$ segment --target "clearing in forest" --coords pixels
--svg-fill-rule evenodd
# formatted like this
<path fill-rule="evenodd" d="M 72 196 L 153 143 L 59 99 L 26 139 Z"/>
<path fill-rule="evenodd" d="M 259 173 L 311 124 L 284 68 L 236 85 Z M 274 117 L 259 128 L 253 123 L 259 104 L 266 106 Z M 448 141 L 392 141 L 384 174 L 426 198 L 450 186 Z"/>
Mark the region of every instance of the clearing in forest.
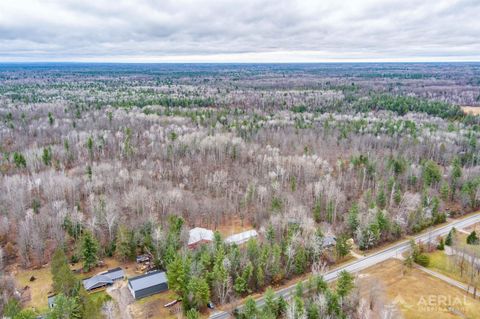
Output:
<path fill-rule="evenodd" d="M 462 109 L 464 112 L 465 113 L 475 115 L 480 115 L 480 106 L 463 106 Z"/>
<path fill-rule="evenodd" d="M 363 278 L 368 277 L 373 277 L 376 281 L 380 281 L 381 289 L 383 289 L 388 299 L 394 306 L 400 310 L 405 318 L 423 318 L 427 319 L 460 318 L 476 318 L 480 312 L 480 302 L 467 295 L 461 290 L 450 285 L 415 268 L 410 269 L 405 267 L 401 261 L 392 259 L 386 261 L 363 272 Z M 363 291 L 367 291 L 368 287 L 364 287 Z"/>

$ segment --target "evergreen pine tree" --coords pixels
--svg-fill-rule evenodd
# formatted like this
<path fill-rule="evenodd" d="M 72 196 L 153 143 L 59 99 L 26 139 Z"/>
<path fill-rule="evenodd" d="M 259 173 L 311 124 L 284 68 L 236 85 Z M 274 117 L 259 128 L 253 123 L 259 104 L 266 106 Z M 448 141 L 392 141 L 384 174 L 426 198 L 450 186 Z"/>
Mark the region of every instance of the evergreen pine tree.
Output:
<path fill-rule="evenodd" d="M 60 293 L 70 297 L 73 293 L 77 282 L 77 280 L 72 272 L 69 267 L 67 258 L 62 248 L 57 248 L 52 258 L 51 267 L 52 278 L 53 284 L 53 289 L 56 293 Z"/>
<path fill-rule="evenodd" d="M 376 202 L 377 206 L 381 209 L 384 209 L 386 206 L 386 195 L 383 187 L 382 185 L 378 194 L 377 193 Z"/>
<path fill-rule="evenodd" d="M 445 241 L 445 245 L 450 246 L 452 246 L 453 245 L 454 235 L 456 231 L 455 228 L 452 228 L 448 234 Z"/>
<path fill-rule="evenodd" d="M 438 251 L 439 250 L 442 250 L 442 252 L 445 248 L 445 243 L 443 238 L 440 238 L 440 240 L 437 246 Z"/>
<path fill-rule="evenodd" d="M 479 243 L 479 239 L 477 235 L 475 230 L 474 230 L 468 235 L 466 240 L 467 244 L 472 245 L 478 245 Z"/>
<path fill-rule="evenodd" d="M 71 319 L 78 319 L 82 318 L 82 313 L 81 308 L 78 302 L 78 299 L 74 297 L 68 297 L 62 294 L 58 294 L 55 298 L 55 306 L 52 308 L 47 316 L 47 319 L 62 319 L 66 318 Z"/>
<path fill-rule="evenodd" d="M 354 277 L 348 272 L 344 270 L 340 272 L 339 277 L 337 283 L 337 287 L 336 291 L 338 295 L 342 298 L 345 298 L 351 291 L 354 287 Z"/>
<path fill-rule="evenodd" d="M 276 316 L 277 314 L 278 305 L 277 304 L 275 300 L 275 294 L 272 288 L 268 287 L 266 291 L 264 296 L 265 304 L 265 312 Z"/>
<path fill-rule="evenodd" d="M 355 202 L 355 204 L 353 204 L 349 211 L 348 220 L 348 224 L 350 235 L 352 235 L 356 232 L 359 225 L 359 216 L 358 218 L 359 212 L 358 206 Z"/>
<path fill-rule="evenodd" d="M 81 248 L 83 260 L 83 266 L 84 270 L 89 271 L 93 267 L 97 266 L 98 260 L 98 244 L 96 240 L 90 232 L 85 232 L 82 241 L 82 246 Z"/>
<path fill-rule="evenodd" d="M 188 290 L 185 292 L 190 303 L 190 306 L 199 309 L 205 308 L 210 299 L 210 290 L 207 282 L 204 278 L 200 277 L 192 277 L 189 281 L 188 286 Z"/>
<path fill-rule="evenodd" d="M 255 300 L 250 296 L 246 299 L 246 300 L 243 311 L 243 316 L 244 314 L 245 318 L 256 318 L 258 312 Z"/>

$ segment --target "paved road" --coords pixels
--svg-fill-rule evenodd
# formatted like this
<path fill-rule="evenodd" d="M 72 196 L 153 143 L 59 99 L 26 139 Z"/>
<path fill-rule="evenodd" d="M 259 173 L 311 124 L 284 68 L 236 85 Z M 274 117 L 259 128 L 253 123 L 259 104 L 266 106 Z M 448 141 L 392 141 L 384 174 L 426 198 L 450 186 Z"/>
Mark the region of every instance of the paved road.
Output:
<path fill-rule="evenodd" d="M 351 273 L 355 273 L 375 265 L 389 259 L 400 255 L 411 248 L 408 240 L 404 240 L 383 250 L 377 252 L 328 272 L 324 274 L 324 278 L 327 282 L 336 280 L 341 271 L 345 270 Z M 416 242 L 424 242 L 435 239 L 436 237 L 445 235 L 454 227 L 460 229 L 467 227 L 476 223 L 480 222 L 480 213 L 458 220 L 453 221 L 446 225 L 421 234 L 414 237 Z M 276 295 L 278 296 L 288 297 L 295 289 L 295 285 L 290 286 L 276 291 Z M 212 314 L 209 319 L 226 319 L 230 318 L 230 314 L 227 312 L 217 312 Z M 264 302 L 263 296 L 256 300 L 258 306 L 263 306 Z M 236 308 L 241 309 L 243 305 Z"/>

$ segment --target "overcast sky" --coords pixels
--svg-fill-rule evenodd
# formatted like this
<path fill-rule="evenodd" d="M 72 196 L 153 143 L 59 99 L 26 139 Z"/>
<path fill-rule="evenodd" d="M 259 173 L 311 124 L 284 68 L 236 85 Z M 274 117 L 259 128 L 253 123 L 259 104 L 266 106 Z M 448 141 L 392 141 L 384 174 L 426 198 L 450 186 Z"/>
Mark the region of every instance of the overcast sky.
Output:
<path fill-rule="evenodd" d="M 480 0 L 327 0 L 305 1 L 271 0 L 44 0 L 0 0 L 0 61 L 108 61 L 131 62 L 263 62 L 386 61 L 480 61 Z"/>

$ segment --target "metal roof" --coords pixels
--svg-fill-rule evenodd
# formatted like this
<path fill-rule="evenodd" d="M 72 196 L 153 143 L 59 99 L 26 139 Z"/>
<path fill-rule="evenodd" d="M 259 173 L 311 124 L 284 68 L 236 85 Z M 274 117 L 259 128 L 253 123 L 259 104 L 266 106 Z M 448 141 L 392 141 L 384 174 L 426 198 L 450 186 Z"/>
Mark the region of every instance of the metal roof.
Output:
<path fill-rule="evenodd" d="M 53 308 L 55 304 L 56 295 L 51 295 L 49 296 L 48 297 L 48 304 L 49 308 Z"/>
<path fill-rule="evenodd" d="M 228 244 L 236 243 L 237 244 L 241 244 L 248 241 L 251 238 L 258 236 L 258 234 L 256 230 L 249 230 L 244 232 L 232 235 L 226 238 L 225 241 Z"/>
<path fill-rule="evenodd" d="M 214 234 L 212 230 L 207 229 L 203 228 L 198 227 L 191 229 L 189 232 L 189 236 L 188 245 L 191 245 L 198 242 L 203 240 L 212 241 L 214 238 Z"/>
<path fill-rule="evenodd" d="M 120 279 L 124 277 L 124 272 L 122 268 L 118 267 L 117 268 L 106 270 L 108 271 L 97 274 L 99 275 L 104 275 L 108 277 L 113 280 L 115 280 Z"/>
<path fill-rule="evenodd" d="M 334 236 L 327 236 L 323 238 L 322 242 L 322 246 L 324 247 L 335 246 L 336 244 L 336 237 Z"/>
<path fill-rule="evenodd" d="M 105 285 L 109 284 L 113 284 L 113 280 L 108 276 L 104 275 L 96 275 L 92 277 L 84 280 L 83 281 L 83 285 L 86 290 L 89 290 L 96 286 L 97 284 L 101 284 Z"/>
<path fill-rule="evenodd" d="M 84 280 L 83 279 L 83 284 L 86 290 L 90 290 L 98 284 L 105 284 L 103 285 L 113 284 L 113 281 L 124 278 L 124 272 L 122 268 L 118 267 L 96 274 L 96 275 L 91 277 Z"/>
<path fill-rule="evenodd" d="M 136 261 L 137 263 L 141 263 L 146 262 L 150 260 L 150 256 L 146 254 L 141 255 L 136 257 Z"/>
<path fill-rule="evenodd" d="M 163 283 L 167 283 L 167 277 L 165 272 L 161 271 L 154 271 L 130 279 L 129 284 L 135 292 L 136 291 L 141 290 L 149 287 L 157 285 Z"/>

